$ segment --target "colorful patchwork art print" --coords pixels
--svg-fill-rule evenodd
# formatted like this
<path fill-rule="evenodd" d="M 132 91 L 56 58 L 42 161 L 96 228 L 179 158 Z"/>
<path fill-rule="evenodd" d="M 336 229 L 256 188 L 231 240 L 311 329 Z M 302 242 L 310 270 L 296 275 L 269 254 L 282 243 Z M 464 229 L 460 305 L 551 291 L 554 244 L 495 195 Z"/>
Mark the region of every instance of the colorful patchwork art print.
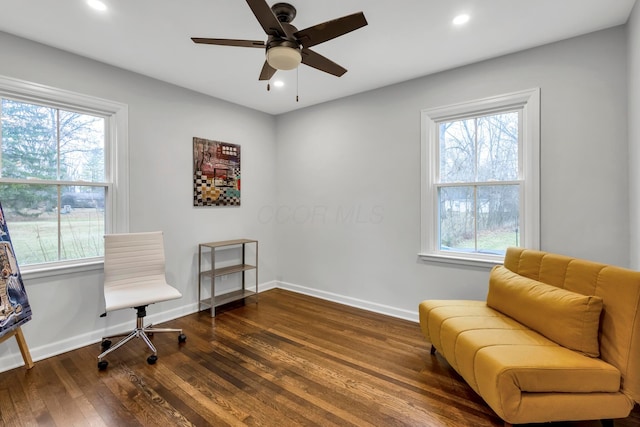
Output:
<path fill-rule="evenodd" d="M 194 173 L 193 181 L 194 187 L 194 206 L 240 206 L 240 188 L 241 178 L 240 145 L 194 137 L 193 142 L 193 151 Z"/>
<path fill-rule="evenodd" d="M 17 327 L 30 320 L 32 315 L 26 292 L 13 249 L 10 237 L 1 204 L 0 205 L 0 337 L 13 330 Z"/>

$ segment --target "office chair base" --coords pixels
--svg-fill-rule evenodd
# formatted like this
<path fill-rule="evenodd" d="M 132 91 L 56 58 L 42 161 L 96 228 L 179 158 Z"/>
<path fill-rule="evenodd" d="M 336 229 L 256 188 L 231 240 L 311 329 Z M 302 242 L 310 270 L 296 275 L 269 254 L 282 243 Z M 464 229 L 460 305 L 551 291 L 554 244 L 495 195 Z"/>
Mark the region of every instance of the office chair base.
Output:
<path fill-rule="evenodd" d="M 183 333 L 182 329 L 164 328 L 155 328 L 151 325 L 143 326 L 143 319 L 146 314 L 144 305 L 143 307 L 135 307 L 138 311 L 136 328 L 128 334 L 122 334 L 109 337 L 104 337 L 101 344 L 103 352 L 98 357 L 98 370 L 105 370 L 109 363 L 102 359 L 134 338 L 141 338 L 147 345 L 153 354 L 147 358 L 148 364 L 152 365 L 156 363 L 157 359 L 157 351 L 149 337 L 156 333 L 175 332 L 179 333 L 178 340 L 179 343 L 184 343 L 187 337 Z M 112 346 L 111 338 L 126 336 Z"/>

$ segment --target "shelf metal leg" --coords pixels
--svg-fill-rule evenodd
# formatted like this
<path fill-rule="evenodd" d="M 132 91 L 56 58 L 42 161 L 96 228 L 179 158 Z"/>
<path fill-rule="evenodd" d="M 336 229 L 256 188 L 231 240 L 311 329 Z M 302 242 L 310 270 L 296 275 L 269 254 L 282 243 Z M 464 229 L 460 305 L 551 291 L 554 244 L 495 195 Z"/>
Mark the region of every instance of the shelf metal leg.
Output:
<path fill-rule="evenodd" d="M 200 311 L 201 307 L 201 278 L 202 276 L 201 271 L 202 273 L 201 265 L 202 247 L 203 246 L 199 245 L 198 264 L 198 311 Z"/>
<path fill-rule="evenodd" d="M 259 272 L 258 263 L 258 243 L 256 240 L 255 245 L 255 293 L 256 305 L 258 302 L 258 270 Z"/>
<path fill-rule="evenodd" d="M 244 242 L 242 245 L 242 265 L 244 265 L 246 264 L 245 253 L 245 248 L 246 244 Z M 242 288 L 243 292 L 244 292 L 246 288 L 245 285 L 245 272 L 243 269 L 242 274 Z"/>
<path fill-rule="evenodd" d="M 215 248 L 211 248 L 211 267 L 212 271 L 211 280 L 211 314 L 210 312 L 211 317 L 215 317 L 215 283 L 216 277 L 214 273 L 216 264 L 215 261 L 215 252 L 216 252 Z"/>

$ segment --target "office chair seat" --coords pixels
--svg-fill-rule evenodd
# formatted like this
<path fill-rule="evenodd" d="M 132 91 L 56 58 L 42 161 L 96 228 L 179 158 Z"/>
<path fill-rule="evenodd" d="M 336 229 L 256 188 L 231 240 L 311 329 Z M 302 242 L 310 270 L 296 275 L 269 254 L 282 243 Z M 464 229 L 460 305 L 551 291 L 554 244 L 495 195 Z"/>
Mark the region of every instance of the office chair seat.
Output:
<path fill-rule="evenodd" d="M 164 245 L 162 232 L 150 232 L 146 233 L 105 234 L 104 279 L 105 315 L 109 312 L 125 308 L 133 308 L 137 310 L 137 319 L 136 328 L 127 334 L 117 336 L 127 336 L 112 347 L 111 337 L 102 338 L 102 347 L 103 351 L 98 357 L 98 368 L 102 370 L 107 369 L 108 363 L 104 357 L 134 338 L 141 338 L 154 353 L 146 359 L 149 364 L 154 364 L 157 360 L 157 350 L 148 337 L 157 332 L 179 332 L 178 343 L 184 343 L 186 338 L 181 329 L 155 328 L 150 325 L 144 326 L 143 321 L 146 314 L 146 308 L 149 304 L 181 298 L 181 293 L 175 288 L 166 282 L 165 271 Z"/>
<path fill-rule="evenodd" d="M 165 282 L 163 277 L 161 280 L 150 280 L 143 283 L 141 282 L 118 286 L 105 289 L 105 310 L 108 312 L 125 308 L 135 307 L 179 298 L 182 296 L 179 291 Z"/>

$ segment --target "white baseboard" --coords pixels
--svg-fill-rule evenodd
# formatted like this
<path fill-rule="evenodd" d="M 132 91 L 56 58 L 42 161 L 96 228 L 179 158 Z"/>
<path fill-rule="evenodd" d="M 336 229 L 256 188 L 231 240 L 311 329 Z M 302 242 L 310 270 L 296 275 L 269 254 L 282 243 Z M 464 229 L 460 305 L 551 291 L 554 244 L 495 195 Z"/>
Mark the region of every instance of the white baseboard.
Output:
<path fill-rule="evenodd" d="M 91 332 L 70 337 L 66 339 L 31 348 L 28 349 L 34 362 L 35 362 L 92 344 L 100 342 L 104 336 L 109 336 L 132 330 L 135 325 L 135 318 L 130 321 L 108 327 L 103 329 L 98 329 Z M 145 317 L 145 324 L 150 323 L 157 324 L 178 318 L 198 311 L 198 304 L 194 303 L 159 313 L 150 315 Z M 20 353 L 16 351 L 0 358 L 0 373 L 17 367 L 23 366 L 24 362 Z M 97 357 L 100 351 L 100 347 L 96 346 L 96 367 L 97 365 Z"/>
<path fill-rule="evenodd" d="M 259 284 L 258 289 L 260 293 L 271 289 L 278 288 L 323 299 L 374 312 L 415 322 L 418 322 L 418 313 L 385 305 L 354 298 L 276 280 Z M 134 325 L 133 321 L 111 326 L 105 329 L 100 329 L 29 349 L 34 362 L 41 360 L 96 343 L 100 342 L 104 336 L 108 336 L 132 329 Z M 197 312 L 199 308 L 199 303 L 192 303 L 160 313 L 150 315 L 145 318 L 148 322 L 156 324 L 165 322 Z M 15 350 L 4 356 L 0 357 L 0 373 L 25 365 L 16 343 Z M 96 345 L 96 364 L 100 348 Z"/>
<path fill-rule="evenodd" d="M 279 281 L 276 287 L 287 290 L 335 302 L 354 307 L 385 315 L 415 322 L 419 321 L 417 312 L 397 308 L 373 302 L 350 297 L 316 289 L 290 283 Z"/>
<path fill-rule="evenodd" d="M 259 284 L 258 288 L 259 292 L 263 292 L 268 290 L 278 288 L 278 282 L 275 280 L 268 282 Z"/>

